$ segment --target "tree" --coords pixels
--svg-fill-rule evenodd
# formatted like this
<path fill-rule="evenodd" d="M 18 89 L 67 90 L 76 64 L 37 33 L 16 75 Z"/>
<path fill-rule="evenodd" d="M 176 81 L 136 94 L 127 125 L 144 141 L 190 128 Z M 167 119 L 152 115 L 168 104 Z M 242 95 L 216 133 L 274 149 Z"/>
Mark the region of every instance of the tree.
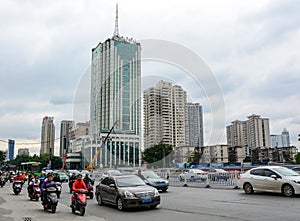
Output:
<path fill-rule="evenodd" d="M 52 160 L 52 168 L 55 169 L 61 169 L 63 165 L 63 163 L 62 158 L 57 156 L 53 156 L 51 162 Z"/>
<path fill-rule="evenodd" d="M 48 153 L 44 153 L 39 156 L 35 154 L 33 156 L 23 155 L 17 155 L 17 157 L 15 159 L 8 161 L 8 164 L 11 164 L 16 165 L 17 169 L 22 169 L 21 163 L 24 162 L 32 162 L 30 161 L 36 162 L 40 162 L 41 164 L 41 168 L 47 167 L 50 160 L 50 156 Z M 62 158 L 61 158 L 57 156 L 52 156 L 51 158 L 52 168 L 55 169 L 60 169 L 62 166 Z"/>
<path fill-rule="evenodd" d="M 296 164 L 300 164 L 300 152 L 298 152 L 295 156 L 295 158 Z"/>
<path fill-rule="evenodd" d="M 172 154 L 171 154 L 173 150 L 172 146 L 167 144 L 161 143 L 158 144 L 146 149 L 143 153 L 143 160 L 148 163 L 153 164 L 153 166 L 158 167 L 165 167 L 170 166 L 172 159 Z"/>
<path fill-rule="evenodd" d="M 195 147 L 195 150 L 193 151 L 187 151 L 186 156 L 185 154 L 185 158 L 186 158 L 188 163 L 193 163 L 198 164 L 201 158 L 201 154 L 198 149 L 197 151 Z"/>
<path fill-rule="evenodd" d="M 0 166 L 2 166 L 6 158 L 6 153 L 4 151 L 0 151 Z"/>

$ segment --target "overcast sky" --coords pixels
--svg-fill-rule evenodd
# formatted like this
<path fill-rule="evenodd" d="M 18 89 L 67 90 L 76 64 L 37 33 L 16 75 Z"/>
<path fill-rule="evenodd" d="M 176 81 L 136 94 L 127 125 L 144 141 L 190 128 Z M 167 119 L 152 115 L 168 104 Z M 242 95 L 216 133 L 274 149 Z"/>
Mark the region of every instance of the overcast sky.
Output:
<path fill-rule="evenodd" d="M 119 34 L 140 40 L 145 39 L 158 39 L 171 41 L 190 49 L 201 57 L 208 65 L 215 76 L 222 90 L 225 103 L 225 126 L 237 119 L 244 120 L 253 113 L 269 118 L 271 134 L 280 134 L 283 128 L 287 128 L 291 136 L 291 143 L 298 146 L 297 135 L 300 131 L 299 93 L 300 83 L 300 5 L 298 0 L 286 0 L 266 1 L 262 0 L 176 1 L 149 1 L 119 0 Z M 73 119 L 73 99 L 83 77 L 87 75 L 91 57 L 91 49 L 101 42 L 112 36 L 114 28 L 115 2 L 94 0 L 70 1 L 25 1 L 4 0 L 0 1 L 0 106 L 0 140 L 16 139 L 17 147 L 31 147 L 31 153 L 38 153 L 38 145 L 21 145 L 25 143 L 40 142 L 41 125 L 43 116 L 54 116 L 57 137 L 59 137 L 60 120 Z M 178 68 L 144 62 L 142 76 L 151 75 L 161 75 L 163 79 L 169 79 L 185 88 L 191 101 L 202 103 L 205 112 L 204 117 L 205 136 L 208 136 L 211 126 L 209 102 L 203 98 L 201 88 L 190 87 L 188 77 Z M 8 144 L 0 142 L 0 149 L 6 149 Z M 81 120 L 89 120 L 87 112 Z M 225 132 L 225 127 L 219 129 Z"/>

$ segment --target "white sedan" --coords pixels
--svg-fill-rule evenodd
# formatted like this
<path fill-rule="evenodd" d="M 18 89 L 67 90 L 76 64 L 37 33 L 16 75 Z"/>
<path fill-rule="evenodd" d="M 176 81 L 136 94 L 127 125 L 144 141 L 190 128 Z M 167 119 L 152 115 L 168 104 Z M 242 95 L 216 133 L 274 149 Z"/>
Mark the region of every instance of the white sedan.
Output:
<path fill-rule="evenodd" d="M 300 175 L 294 171 L 290 169 L 284 167 L 278 166 L 264 166 L 262 167 L 258 167 L 250 170 L 243 174 L 241 174 L 238 183 L 239 188 L 243 188 L 246 194 L 250 194 L 256 191 L 261 191 L 281 193 L 284 195 L 289 197 L 295 194 L 300 194 Z"/>
<path fill-rule="evenodd" d="M 203 181 L 205 181 L 208 177 L 207 173 L 205 171 L 198 169 L 190 169 L 185 171 L 179 175 L 179 179 L 182 181 L 186 179 L 186 180 L 190 180 L 194 181 L 195 180 L 199 180 L 199 179 Z"/>

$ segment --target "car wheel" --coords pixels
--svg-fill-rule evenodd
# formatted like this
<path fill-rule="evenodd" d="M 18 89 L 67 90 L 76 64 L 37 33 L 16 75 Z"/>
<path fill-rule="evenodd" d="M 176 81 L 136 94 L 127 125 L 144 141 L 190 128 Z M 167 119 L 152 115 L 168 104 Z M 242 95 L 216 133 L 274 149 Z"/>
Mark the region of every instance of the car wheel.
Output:
<path fill-rule="evenodd" d="M 246 194 L 252 194 L 253 192 L 253 188 L 251 184 L 249 183 L 245 183 L 243 187 L 244 190 Z"/>
<path fill-rule="evenodd" d="M 100 194 L 98 194 L 97 197 L 97 201 L 99 206 L 102 205 L 103 205 L 103 203 L 102 198 Z"/>
<path fill-rule="evenodd" d="M 287 184 L 285 184 L 284 186 L 283 184 L 282 190 L 282 194 L 285 196 L 290 197 L 294 195 L 294 189 L 291 185 Z"/>
<path fill-rule="evenodd" d="M 119 196 L 117 199 L 117 206 L 118 210 L 122 211 L 123 209 L 124 211 L 124 205 L 123 201 Z"/>

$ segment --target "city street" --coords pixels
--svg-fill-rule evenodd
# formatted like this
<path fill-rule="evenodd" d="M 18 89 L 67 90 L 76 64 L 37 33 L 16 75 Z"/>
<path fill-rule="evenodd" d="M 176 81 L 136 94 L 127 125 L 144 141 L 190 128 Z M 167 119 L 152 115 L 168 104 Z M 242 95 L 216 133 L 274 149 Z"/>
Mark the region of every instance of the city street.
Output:
<path fill-rule="evenodd" d="M 126 221 L 142 220 L 145 221 L 159 220 L 166 221 L 183 220 L 187 221 L 210 220 L 285 220 L 299 220 L 299 205 L 300 197 L 288 198 L 282 196 L 278 194 L 273 194 L 259 193 L 251 195 L 247 195 L 241 190 L 226 189 L 200 188 L 170 187 L 169 192 L 161 194 L 162 204 L 155 210 L 144 209 L 133 210 L 122 212 L 111 206 L 98 206 L 96 199 L 88 200 L 86 215 L 82 217 L 72 214 L 69 206 L 71 194 L 68 193 L 67 183 L 63 185 L 63 193 L 58 206 L 57 212 L 54 214 L 43 211 L 42 207 L 40 202 L 32 202 L 28 200 L 25 187 L 20 196 L 13 195 L 9 184 L 0 189 L 0 220 L 19 221 L 24 220 L 25 217 L 29 217 L 33 220 L 71 220 Z"/>

